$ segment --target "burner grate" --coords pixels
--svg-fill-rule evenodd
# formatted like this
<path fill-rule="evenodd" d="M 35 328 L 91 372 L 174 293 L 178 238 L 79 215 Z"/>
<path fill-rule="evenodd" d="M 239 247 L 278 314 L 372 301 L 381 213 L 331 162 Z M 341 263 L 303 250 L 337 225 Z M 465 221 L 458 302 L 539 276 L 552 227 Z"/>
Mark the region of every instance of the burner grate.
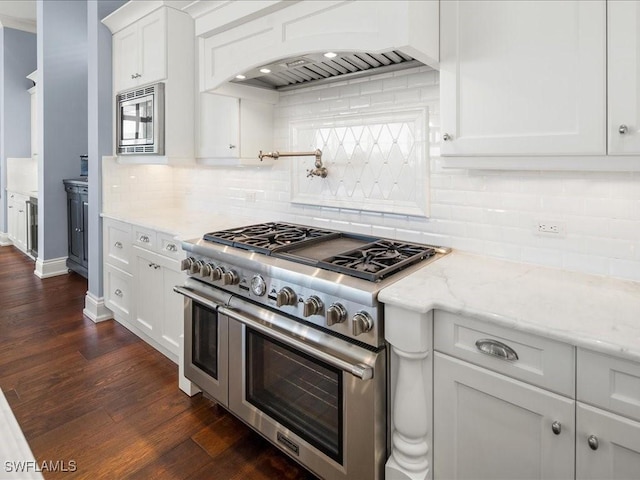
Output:
<path fill-rule="evenodd" d="M 318 263 L 319 267 L 371 281 L 378 281 L 387 276 L 400 270 L 432 256 L 436 253 L 433 248 L 420 245 L 388 240 L 379 240 L 362 247 L 337 255 L 327 258 Z"/>
<path fill-rule="evenodd" d="M 269 255 L 272 252 L 294 244 L 299 244 L 303 242 L 314 241 L 321 238 L 326 238 L 337 235 L 336 232 L 309 227 L 279 222 L 272 222 L 204 234 L 204 240 L 236 247 Z"/>

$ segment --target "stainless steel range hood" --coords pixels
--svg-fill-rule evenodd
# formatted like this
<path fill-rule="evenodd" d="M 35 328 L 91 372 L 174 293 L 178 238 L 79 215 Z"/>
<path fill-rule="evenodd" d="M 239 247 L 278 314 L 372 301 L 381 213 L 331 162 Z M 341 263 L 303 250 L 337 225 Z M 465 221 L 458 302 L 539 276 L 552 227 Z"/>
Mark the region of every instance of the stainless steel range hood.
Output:
<path fill-rule="evenodd" d="M 323 83 L 361 76 L 420 66 L 424 64 L 397 50 L 391 50 L 383 53 L 350 52 L 334 53 L 321 53 L 307 54 L 288 58 L 257 67 L 251 70 L 238 75 L 232 82 L 247 85 L 283 91 L 309 86 L 310 82 Z"/>

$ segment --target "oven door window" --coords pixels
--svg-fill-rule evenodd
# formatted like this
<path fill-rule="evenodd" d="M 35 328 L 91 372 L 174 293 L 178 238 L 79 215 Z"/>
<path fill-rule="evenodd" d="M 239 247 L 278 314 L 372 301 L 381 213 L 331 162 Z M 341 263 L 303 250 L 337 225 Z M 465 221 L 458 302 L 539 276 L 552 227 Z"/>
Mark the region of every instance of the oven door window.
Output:
<path fill-rule="evenodd" d="M 247 327 L 246 344 L 246 400 L 250 403 L 336 461 L 342 464 L 343 424 L 342 377 L 341 371 L 321 361 L 294 350 Z"/>
<path fill-rule="evenodd" d="M 150 95 L 145 97 L 127 102 L 122 103 L 120 107 L 121 109 L 120 115 L 121 121 L 120 129 L 121 133 L 121 140 L 126 144 L 153 144 L 153 96 Z"/>
<path fill-rule="evenodd" d="M 192 357 L 192 363 L 218 381 L 218 351 L 219 347 L 218 340 L 218 317 L 217 313 L 195 302 L 193 304 Z"/>

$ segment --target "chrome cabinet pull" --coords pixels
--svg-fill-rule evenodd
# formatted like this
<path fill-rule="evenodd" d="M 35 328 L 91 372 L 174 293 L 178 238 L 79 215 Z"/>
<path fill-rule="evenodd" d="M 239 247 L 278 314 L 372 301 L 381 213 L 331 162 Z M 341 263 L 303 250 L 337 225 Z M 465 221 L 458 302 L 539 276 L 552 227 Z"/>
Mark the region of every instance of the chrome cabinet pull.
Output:
<path fill-rule="evenodd" d="M 156 269 L 156 270 L 160 268 L 160 265 L 154 263 L 150 263 L 149 262 L 148 267 Z"/>
<path fill-rule="evenodd" d="M 149 237 L 145 235 L 141 235 L 138 240 L 144 243 L 149 243 L 150 241 Z"/>
<path fill-rule="evenodd" d="M 116 289 L 114 292 L 115 295 L 119 297 L 122 297 L 123 295 L 123 293 L 121 289 Z"/>
<path fill-rule="evenodd" d="M 453 138 L 450 134 L 446 133 L 444 133 L 442 137 L 443 141 L 451 141 Z"/>
<path fill-rule="evenodd" d="M 621 126 L 620 124 L 618 131 L 620 135 L 624 135 L 628 133 L 628 129 L 627 125 L 623 124 Z"/>
<path fill-rule="evenodd" d="M 475 342 L 476 346 L 482 353 L 500 358 L 505 360 L 514 361 L 519 359 L 518 355 L 512 348 L 505 344 L 496 340 L 490 339 L 480 339 Z"/>
<path fill-rule="evenodd" d="M 236 147 L 236 145 L 230 144 L 229 145 L 229 149 L 235 149 Z"/>
<path fill-rule="evenodd" d="M 131 75 L 131 79 L 136 79 L 141 77 L 142 75 L 138 73 L 136 73 Z"/>
<path fill-rule="evenodd" d="M 597 437 L 594 435 L 590 435 L 587 440 L 588 442 L 589 447 L 593 450 L 597 450 L 599 446 L 599 442 Z"/>
<path fill-rule="evenodd" d="M 176 252 L 177 250 L 177 246 L 175 244 L 171 243 L 166 246 L 166 250 L 172 252 Z"/>
<path fill-rule="evenodd" d="M 552 424 L 552 430 L 555 435 L 559 435 L 561 432 L 561 423 L 557 421 L 554 421 Z"/>
<path fill-rule="evenodd" d="M 121 249 L 123 248 L 123 244 L 119 241 L 117 241 L 114 243 L 114 247 L 117 248 Z"/>

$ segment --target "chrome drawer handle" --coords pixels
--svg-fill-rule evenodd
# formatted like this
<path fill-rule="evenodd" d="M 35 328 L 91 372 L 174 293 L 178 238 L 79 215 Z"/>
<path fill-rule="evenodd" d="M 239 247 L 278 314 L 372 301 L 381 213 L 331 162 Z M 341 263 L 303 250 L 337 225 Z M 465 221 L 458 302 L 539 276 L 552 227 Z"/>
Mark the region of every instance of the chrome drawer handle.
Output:
<path fill-rule="evenodd" d="M 552 424 L 552 430 L 555 435 L 559 435 L 561 432 L 561 423 L 557 421 L 554 421 Z"/>
<path fill-rule="evenodd" d="M 599 443 L 598 438 L 594 435 L 590 435 L 587 440 L 588 440 L 588 444 L 591 449 L 595 451 L 596 450 L 599 448 Z"/>
<path fill-rule="evenodd" d="M 618 130 L 620 135 L 623 135 L 628 133 L 628 129 L 627 125 L 621 124 L 623 125 L 620 125 Z"/>
<path fill-rule="evenodd" d="M 144 243 L 149 243 L 150 240 L 148 236 L 144 235 L 143 235 L 139 237 L 139 240 Z"/>
<path fill-rule="evenodd" d="M 118 241 L 114 243 L 114 247 L 117 248 L 121 249 L 123 248 L 123 244 L 119 241 Z"/>
<path fill-rule="evenodd" d="M 172 252 L 176 252 L 177 250 L 177 246 L 175 244 L 171 243 L 166 246 L 166 250 Z"/>
<path fill-rule="evenodd" d="M 519 358 L 516 352 L 512 348 L 505 344 L 496 340 L 490 339 L 480 339 L 475 342 L 476 347 L 483 353 L 489 355 L 512 361 L 518 360 Z"/>
<path fill-rule="evenodd" d="M 442 137 L 443 141 L 451 141 L 453 139 L 452 135 L 448 134 L 449 133 L 444 133 Z"/>
<path fill-rule="evenodd" d="M 114 293 L 116 296 L 121 297 L 123 296 L 123 293 L 121 289 L 116 289 Z"/>

